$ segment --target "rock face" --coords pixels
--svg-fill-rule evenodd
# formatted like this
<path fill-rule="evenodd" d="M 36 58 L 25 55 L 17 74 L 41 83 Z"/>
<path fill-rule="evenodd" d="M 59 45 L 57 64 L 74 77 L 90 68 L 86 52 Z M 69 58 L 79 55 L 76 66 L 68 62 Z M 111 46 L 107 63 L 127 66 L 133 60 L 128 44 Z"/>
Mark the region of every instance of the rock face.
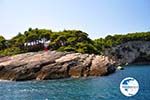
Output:
<path fill-rule="evenodd" d="M 120 64 L 127 64 L 125 63 L 134 64 L 132 63 L 137 64 L 150 64 L 150 41 L 131 41 L 124 43 L 115 47 L 113 47 L 105 51 L 105 55 L 110 56 L 110 55 L 113 56 L 118 60 L 115 61 L 119 61 Z"/>
<path fill-rule="evenodd" d="M 38 80 L 55 79 L 62 78 L 73 77 L 77 78 L 77 77 L 96 76 L 100 76 L 109 74 L 115 72 L 115 67 L 114 67 L 116 62 L 112 59 L 106 56 L 103 56 L 91 54 L 70 53 L 66 52 L 46 51 L 48 52 L 40 51 L 42 52 L 31 53 L 33 52 L 29 53 L 21 54 L 9 57 L 4 57 L 0 58 L 0 79 L 7 80 L 21 81 L 22 80 L 34 80 L 34 79 Z"/>

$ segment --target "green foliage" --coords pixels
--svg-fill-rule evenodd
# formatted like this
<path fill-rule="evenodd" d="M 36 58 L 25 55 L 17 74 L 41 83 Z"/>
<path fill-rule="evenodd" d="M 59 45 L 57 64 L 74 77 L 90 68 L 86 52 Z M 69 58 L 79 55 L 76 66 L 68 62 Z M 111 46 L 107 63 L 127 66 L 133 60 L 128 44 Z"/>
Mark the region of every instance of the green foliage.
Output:
<path fill-rule="evenodd" d="M 62 32 L 58 32 L 52 33 L 51 38 L 50 48 L 54 50 L 63 51 L 70 51 L 84 53 L 97 53 L 96 49 L 93 44 L 93 41 L 92 40 L 88 38 L 88 34 L 84 32 L 77 30 L 65 30 Z"/>
<path fill-rule="evenodd" d="M 16 36 L 9 40 L 7 44 L 8 48 L 4 48 L 5 44 L 6 45 L 5 41 L 7 41 L 4 38 L 0 37 L 0 46 L 1 48 L 0 55 L 11 55 L 20 53 L 24 52 L 37 51 L 43 50 L 44 46 L 44 41 L 50 41 L 49 48 L 52 50 L 64 51 L 71 52 L 89 53 L 98 53 L 97 50 L 98 49 L 94 46 L 94 42 L 89 38 L 88 39 L 88 34 L 79 30 L 66 30 L 59 32 L 52 32 L 51 30 L 41 29 L 36 28 L 36 29 L 29 28 L 28 31 L 23 32 L 25 33 L 18 33 Z"/>
<path fill-rule="evenodd" d="M 75 48 L 69 45 L 67 46 L 63 46 L 58 49 L 58 51 L 67 51 L 68 52 L 75 51 Z"/>
<path fill-rule="evenodd" d="M 11 46 L 20 47 L 20 48 L 24 46 L 25 40 L 26 39 L 24 35 L 20 33 L 18 33 L 18 35 L 14 37 L 10 40 L 11 44 Z"/>
<path fill-rule="evenodd" d="M 0 50 L 2 50 L 6 48 L 7 47 L 7 43 L 4 37 L 2 36 L 0 36 Z"/>
<path fill-rule="evenodd" d="M 17 47 L 10 47 L 12 48 L 8 48 L 4 50 L 1 50 L 0 52 L 0 56 L 7 56 L 19 54 L 24 52 L 19 48 Z"/>
<path fill-rule="evenodd" d="M 124 35 L 113 35 L 115 36 L 108 35 L 107 37 L 103 38 L 96 39 L 94 40 L 94 44 L 98 50 L 104 51 L 104 50 L 113 46 L 114 46 L 130 41 L 150 41 L 150 32 L 139 32 L 137 33 L 131 33 Z"/>
<path fill-rule="evenodd" d="M 0 55 L 6 56 L 7 55 L 12 55 L 27 52 L 31 52 L 39 51 L 44 49 L 44 42 L 46 41 L 50 41 L 49 45 L 49 49 L 52 50 L 64 51 L 71 52 L 88 53 L 93 54 L 91 53 L 98 54 L 102 54 L 105 49 L 110 48 L 113 46 L 130 41 L 150 41 L 150 32 L 128 33 L 130 34 L 122 35 L 115 35 L 113 36 L 109 35 L 106 37 L 93 40 L 92 41 L 89 37 L 88 39 L 88 34 L 79 30 L 66 30 L 58 32 L 53 32 L 50 30 L 44 29 L 40 29 L 36 28 L 36 29 L 29 28 L 28 30 L 23 33 L 18 33 L 16 36 L 9 40 L 7 40 L 2 36 L 0 36 Z"/>
<path fill-rule="evenodd" d="M 87 43 L 80 42 L 76 44 L 77 50 L 76 48 L 76 52 L 83 53 L 88 53 L 93 54 L 91 53 L 98 54 L 97 48 L 92 44 L 90 43 L 91 44 Z"/>

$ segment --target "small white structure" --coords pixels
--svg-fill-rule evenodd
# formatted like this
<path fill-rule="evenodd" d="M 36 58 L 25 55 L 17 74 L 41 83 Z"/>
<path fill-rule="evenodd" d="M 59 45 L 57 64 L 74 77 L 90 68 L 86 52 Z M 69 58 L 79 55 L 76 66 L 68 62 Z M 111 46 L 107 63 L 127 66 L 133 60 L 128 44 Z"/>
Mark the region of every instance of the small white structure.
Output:
<path fill-rule="evenodd" d="M 44 46 L 44 50 L 47 51 L 48 51 L 48 47 L 50 42 L 50 40 L 47 41 L 44 37 L 42 40 L 43 40 Z"/>
<path fill-rule="evenodd" d="M 27 43 L 29 42 L 24 43 L 24 46 L 32 46 L 36 45 L 41 44 L 44 46 L 44 50 L 47 51 L 48 51 L 48 49 L 49 43 L 52 41 L 45 39 L 47 38 L 43 38 L 40 40 L 37 41 L 39 42 L 33 42 Z"/>

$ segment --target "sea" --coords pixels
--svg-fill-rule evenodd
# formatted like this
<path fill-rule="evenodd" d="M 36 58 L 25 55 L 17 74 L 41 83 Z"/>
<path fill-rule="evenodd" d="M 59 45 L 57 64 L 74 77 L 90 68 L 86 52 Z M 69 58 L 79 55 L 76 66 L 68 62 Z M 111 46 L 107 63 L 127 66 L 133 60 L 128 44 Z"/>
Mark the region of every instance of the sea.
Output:
<path fill-rule="evenodd" d="M 96 77 L 80 78 L 76 79 L 69 78 L 65 79 L 47 80 L 41 81 L 26 81 L 18 82 L 4 81 L 0 80 L 0 100 L 150 100 L 150 65 L 128 65 L 127 67 L 126 65 L 124 70 L 118 70 L 114 73 L 110 75 L 106 76 Z M 137 94 L 133 96 L 129 97 L 128 97 L 124 95 L 120 92 L 120 82 L 127 77 L 132 77 L 136 79 L 138 81 L 139 85 L 139 90 Z"/>

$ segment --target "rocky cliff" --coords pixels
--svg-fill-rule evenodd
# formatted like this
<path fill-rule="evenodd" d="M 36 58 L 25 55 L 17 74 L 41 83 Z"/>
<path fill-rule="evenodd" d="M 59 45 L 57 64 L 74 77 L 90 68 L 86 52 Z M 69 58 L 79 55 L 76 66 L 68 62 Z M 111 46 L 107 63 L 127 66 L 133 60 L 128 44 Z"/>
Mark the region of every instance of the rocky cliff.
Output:
<path fill-rule="evenodd" d="M 7 80 L 14 80 L 18 81 L 25 80 L 34 80 L 34 79 L 38 80 L 55 79 L 59 78 L 76 77 L 96 76 L 106 75 L 114 72 L 115 71 L 115 67 L 114 67 L 116 62 L 112 59 L 106 56 L 103 56 L 91 54 L 70 53 L 66 52 L 46 51 L 48 52 L 40 51 L 42 52 L 34 52 L 22 54 L 17 55 L 9 57 L 1 57 L 0 60 L 0 79 Z"/>
<path fill-rule="evenodd" d="M 110 48 L 105 51 L 105 55 L 110 56 L 111 56 L 115 57 L 120 64 L 127 64 L 125 63 L 132 64 L 150 64 L 150 41 L 128 41 L 130 42 L 123 43 L 114 47 Z"/>

